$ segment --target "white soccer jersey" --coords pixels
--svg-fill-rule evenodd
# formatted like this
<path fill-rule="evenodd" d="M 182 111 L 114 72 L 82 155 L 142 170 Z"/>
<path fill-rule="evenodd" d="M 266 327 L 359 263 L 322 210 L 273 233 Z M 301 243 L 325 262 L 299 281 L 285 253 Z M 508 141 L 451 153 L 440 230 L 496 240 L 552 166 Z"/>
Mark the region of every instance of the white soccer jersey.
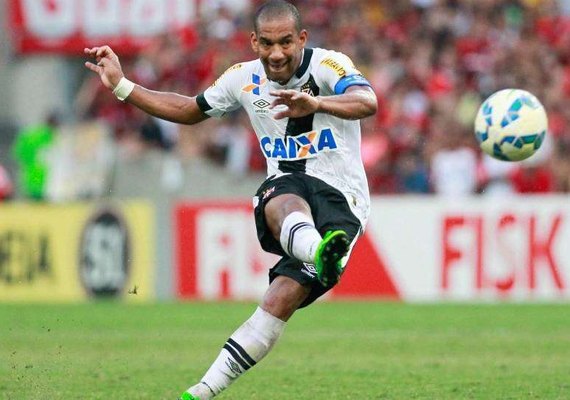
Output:
<path fill-rule="evenodd" d="M 359 121 L 341 119 L 328 114 L 318 113 L 299 118 L 274 119 L 274 115 L 286 106 L 279 106 L 272 110 L 268 106 L 276 99 L 268 92 L 279 89 L 290 89 L 299 90 L 315 96 L 342 94 L 350 85 L 369 85 L 347 56 L 338 52 L 317 48 L 312 49 L 306 48 L 301 64 L 296 73 L 285 86 L 267 79 L 260 59 L 236 64 L 223 73 L 216 82 L 197 98 L 198 104 L 203 112 L 212 117 L 218 117 L 244 106 L 259 140 L 261 150 L 266 157 L 268 176 L 297 172 L 303 172 L 320 179 L 339 190 L 345 195 L 353 211 L 365 227 L 369 212 L 369 196 L 368 185 L 360 154 L 361 136 Z"/>

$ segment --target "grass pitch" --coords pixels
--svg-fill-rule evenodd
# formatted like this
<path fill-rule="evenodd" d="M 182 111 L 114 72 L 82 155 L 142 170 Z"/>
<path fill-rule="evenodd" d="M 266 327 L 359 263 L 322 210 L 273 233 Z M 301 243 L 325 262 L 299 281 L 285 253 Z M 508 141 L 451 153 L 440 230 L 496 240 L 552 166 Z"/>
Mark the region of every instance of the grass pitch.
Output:
<path fill-rule="evenodd" d="M 275 400 L 284 399 L 367 399 L 570 399 L 570 312 L 568 305 L 410 305 L 395 303 L 318 303 L 294 316 L 281 340 L 270 355 L 227 390 L 219 399 Z M 174 399 L 205 372 L 227 338 L 254 310 L 255 304 L 213 303 L 197 303 L 134 305 L 111 302 L 77 305 L 0 305 L 0 399 L 106 399 Z"/>

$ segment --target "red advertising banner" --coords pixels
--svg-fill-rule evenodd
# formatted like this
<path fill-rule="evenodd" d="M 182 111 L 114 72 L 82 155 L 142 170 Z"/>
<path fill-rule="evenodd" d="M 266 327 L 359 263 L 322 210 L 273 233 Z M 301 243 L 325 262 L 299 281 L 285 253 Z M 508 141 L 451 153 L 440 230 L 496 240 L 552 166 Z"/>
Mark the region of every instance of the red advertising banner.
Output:
<path fill-rule="evenodd" d="M 562 227 L 567 223 L 567 216 L 558 210 L 553 214 L 540 216 L 535 213 L 507 212 L 500 214 L 493 218 L 475 214 L 451 215 L 444 216 L 442 223 L 442 242 L 441 289 L 444 293 L 453 290 L 453 281 L 457 279 L 456 275 L 466 271 L 471 271 L 471 282 L 476 292 L 492 291 L 501 295 L 507 295 L 521 289 L 531 293 L 537 292 L 539 285 L 547 286 L 551 292 L 563 295 L 568 289 L 564 268 L 564 254 L 557 250 L 555 245 L 564 239 Z M 492 256 L 502 259 L 500 268 L 493 268 Z"/>
<path fill-rule="evenodd" d="M 192 203 L 179 205 L 175 211 L 175 248 L 177 295 L 182 298 L 196 298 L 212 300 L 219 299 L 253 299 L 261 297 L 268 285 L 267 270 L 274 265 L 278 258 L 263 251 L 257 241 L 252 208 L 247 202 L 231 202 L 218 204 L 209 203 L 205 204 Z"/>
<path fill-rule="evenodd" d="M 403 298 L 410 301 L 464 300 L 503 301 L 560 301 L 570 299 L 570 252 L 566 249 L 570 238 L 570 204 L 566 195 L 533 196 L 475 197 L 461 199 L 400 197 L 374 199 L 368 231 L 372 234 L 375 245 L 382 248 L 384 258 Z"/>
<path fill-rule="evenodd" d="M 196 18 L 200 0 L 10 0 L 8 10 L 11 34 L 14 49 L 21 53 L 53 53 L 82 54 L 83 48 L 104 44 L 110 45 L 123 54 L 132 54 L 148 45 L 152 37 L 174 31 L 190 41 L 193 34 L 192 26 Z"/>
<path fill-rule="evenodd" d="M 330 298 L 390 298 L 411 301 L 567 301 L 570 297 L 570 252 L 566 249 L 570 239 L 570 204 L 567 196 L 550 195 L 541 197 L 469 198 L 457 200 L 434 197 L 389 197 L 373 199 L 370 218 L 365 235 L 359 239 L 352 253 L 347 269 L 340 282 L 326 297 Z M 267 271 L 277 262 L 277 257 L 262 251 L 257 240 L 251 206 L 246 202 L 238 201 L 224 204 L 180 204 L 175 213 L 176 239 L 176 266 L 177 295 L 181 298 L 246 300 L 260 298 L 267 287 Z"/>

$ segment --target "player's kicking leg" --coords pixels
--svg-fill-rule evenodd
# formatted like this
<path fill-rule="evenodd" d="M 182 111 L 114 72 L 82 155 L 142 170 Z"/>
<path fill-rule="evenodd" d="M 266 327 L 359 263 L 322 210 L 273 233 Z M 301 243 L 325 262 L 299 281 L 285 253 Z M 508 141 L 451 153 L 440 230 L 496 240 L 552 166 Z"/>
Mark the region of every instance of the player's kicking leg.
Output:
<path fill-rule="evenodd" d="M 348 234 L 343 230 L 329 230 L 323 238 L 316 228 L 311 214 L 311 210 L 306 201 L 298 196 L 290 194 L 284 194 L 272 199 L 265 207 L 265 215 L 276 239 L 278 239 L 284 252 L 290 256 L 305 263 L 315 265 L 318 279 L 324 287 L 333 287 L 338 281 L 343 271 L 342 259 L 346 256 L 350 248 L 350 240 Z"/>
<path fill-rule="evenodd" d="M 276 245 L 281 247 L 285 254 L 289 256 L 284 258 L 294 262 L 295 272 L 301 275 L 294 279 L 278 272 L 265 295 L 262 304 L 248 320 L 234 332 L 224 345 L 219 355 L 199 383 L 191 387 L 180 399 L 185 400 L 208 400 L 219 394 L 240 376 L 255 365 L 268 354 L 284 330 L 287 321 L 309 296 L 315 283 L 314 279 L 306 281 L 298 266 L 303 263 L 315 265 L 317 278 L 322 284 L 320 294 L 324 293 L 327 288 L 336 284 L 342 272 L 342 258 L 349 252 L 350 240 L 345 231 L 337 230 L 327 232 L 323 238 L 315 227 L 308 204 L 298 196 L 285 194 L 272 199 L 266 204 L 264 214 L 256 222 L 258 226 L 266 223 L 271 232 Z"/>
<path fill-rule="evenodd" d="M 345 257 L 350 247 L 350 241 L 347 234 L 342 230 L 334 230 L 326 233 L 317 250 L 314 263 L 319 281 L 326 287 L 334 286 L 338 282 L 343 271 L 342 259 Z"/>

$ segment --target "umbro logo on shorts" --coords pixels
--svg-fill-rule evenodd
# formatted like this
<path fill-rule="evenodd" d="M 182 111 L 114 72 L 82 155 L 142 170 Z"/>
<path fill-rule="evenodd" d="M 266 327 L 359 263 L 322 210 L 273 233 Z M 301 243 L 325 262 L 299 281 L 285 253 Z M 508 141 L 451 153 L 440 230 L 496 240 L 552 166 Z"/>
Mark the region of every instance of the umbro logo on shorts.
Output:
<path fill-rule="evenodd" d="M 301 268 L 301 272 L 313 278 L 314 277 L 317 275 L 317 272 L 313 264 L 303 263 L 304 265 L 302 269 Z"/>

